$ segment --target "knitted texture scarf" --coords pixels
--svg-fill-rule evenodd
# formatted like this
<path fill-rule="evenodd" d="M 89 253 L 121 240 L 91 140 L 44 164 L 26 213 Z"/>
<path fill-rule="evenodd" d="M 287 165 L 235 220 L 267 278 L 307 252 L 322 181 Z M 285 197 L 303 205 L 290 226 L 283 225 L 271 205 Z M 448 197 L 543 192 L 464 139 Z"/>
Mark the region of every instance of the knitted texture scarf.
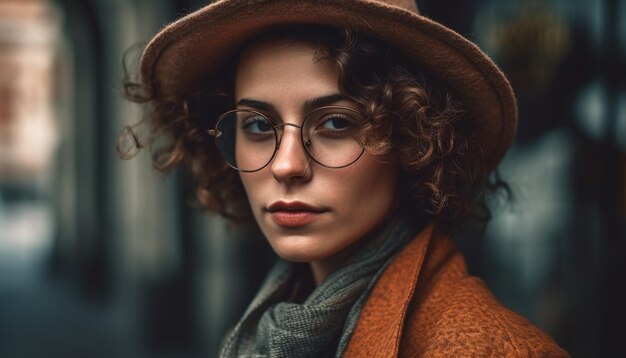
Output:
<path fill-rule="evenodd" d="M 345 349 L 358 320 L 359 315 L 372 288 L 386 267 L 405 244 L 409 242 L 416 233 L 416 229 L 399 218 L 394 218 L 361 240 L 363 242 L 344 265 L 330 275 L 301 303 L 294 302 L 293 297 L 299 278 L 296 264 L 279 260 L 270 272 L 260 290 L 238 323 L 225 340 L 219 357 L 247 357 L 251 358 L 272 357 L 296 358 L 317 357 L 341 357 Z"/>

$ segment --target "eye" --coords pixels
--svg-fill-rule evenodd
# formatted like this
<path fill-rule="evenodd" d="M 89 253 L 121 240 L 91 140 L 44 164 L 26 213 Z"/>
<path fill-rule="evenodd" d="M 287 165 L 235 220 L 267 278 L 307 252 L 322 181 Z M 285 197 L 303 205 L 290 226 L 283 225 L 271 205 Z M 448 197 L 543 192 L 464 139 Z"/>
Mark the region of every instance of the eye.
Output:
<path fill-rule="evenodd" d="M 265 118 L 261 116 L 252 116 L 245 119 L 242 124 L 241 128 L 250 133 L 255 134 L 265 134 L 273 131 L 273 127 L 271 123 Z"/>
<path fill-rule="evenodd" d="M 331 114 L 323 118 L 321 125 L 320 124 L 321 129 L 339 131 L 345 130 L 351 128 L 354 124 L 353 120 L 346 115 L 336 113 L 338 114 Z"/>
<path fill-rule="evenodd" d="M 352 126 L 352 120 L 345 115 L 341 114 L 332 114 L 325 118 L 323 124 L 322 122 L 322 127 L 326 129 L 337 130 L 343 130 L 347 128 Z"/>

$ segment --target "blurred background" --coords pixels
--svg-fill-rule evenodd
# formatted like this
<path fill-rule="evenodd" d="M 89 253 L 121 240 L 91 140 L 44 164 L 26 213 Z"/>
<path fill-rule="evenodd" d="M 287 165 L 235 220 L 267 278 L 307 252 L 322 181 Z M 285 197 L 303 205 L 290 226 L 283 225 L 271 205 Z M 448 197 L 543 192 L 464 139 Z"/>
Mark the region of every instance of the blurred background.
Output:
<path fill-rule="evenodd" d="M 125 102 L 120 94 L 123 55 L 130 46 L 144 43 L 165 24 L 205 4 L 200 0 L 0 0 L 0 357 L 214 357 L 225 331 L 236 321 L 255 292 L 272 258 L 262 241 L 188 205 L 191 189 L 180 172 L 165 177 L 152 170 L 147 152 L 127 162 L 115 156 L 115 141 L 123 126 L 140 120 L 140 109 Z M 542 328 L 575 357 L 625 357 L 626 272 L 626 0 L 422 0 L 417 2 L 422 12 L 465 35 L 488 52 L 510 78 L 519 98 L 520 123 L 517 141 L 500 166 L 500 174 L 511 185 L 517 199 L 512 206 L 496 210 L 484 236 L 459 239 L 472 273 L 482 276 L 501 301 Z"/>

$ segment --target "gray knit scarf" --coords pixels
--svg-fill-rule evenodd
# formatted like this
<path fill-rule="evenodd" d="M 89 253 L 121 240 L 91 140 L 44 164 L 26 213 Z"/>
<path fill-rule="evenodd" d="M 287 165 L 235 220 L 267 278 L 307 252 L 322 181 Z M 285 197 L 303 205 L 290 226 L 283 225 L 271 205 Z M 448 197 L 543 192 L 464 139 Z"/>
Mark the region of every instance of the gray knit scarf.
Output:
<path fill-rule="evenodd" d="M 345 265 L 330 275 L 301 303 L 294 302 L 292 298 L 298 286 L 298 265 L 279 260 L 270 272 L 266 280 L 239 322 L 225 340 L 219 357 L 247 357 L 251 358 L 272 357 L 298 358 L 313 357 L 341 357 L 353 332 L 364 304 L 372 288 L 386 267 L 392 260 L 395 255 L 416 233 L 415 229 L 398 218 L 393 218 L 362 240 L 363 244 L 358 248 Z"/>

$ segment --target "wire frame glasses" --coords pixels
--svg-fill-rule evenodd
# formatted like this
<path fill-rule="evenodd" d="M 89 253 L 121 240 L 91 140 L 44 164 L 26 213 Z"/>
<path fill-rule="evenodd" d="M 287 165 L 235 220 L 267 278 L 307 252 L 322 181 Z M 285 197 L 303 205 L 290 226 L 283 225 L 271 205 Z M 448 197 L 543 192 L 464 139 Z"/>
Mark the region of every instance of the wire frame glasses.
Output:
<path fill-rule="evenodd" d="M 301 126 L 289 123 L 276 123 L 267 116 L 254 110 L 233 110 L 225 113 L 218 119 L 215 129 L 207 131 L 215 139 L 216 145 L 224 159 L 231 167 L 242 172 L 254 172 L 262 169 L 270 163 L 278 151 L 285 127 L 290 126 L 301 129 L 301 141 L 304 149 L 311 159 L 323 166 L 331 168 L 340 168 L 348 166 L 357 161 L 364 152 L 364 148 L 356 138 L 364 122 L 361 114 L 356 110 L 348 107 L 338 106 L 324 106 L 316 109 L 307 114 L 303 121 Z"/>

